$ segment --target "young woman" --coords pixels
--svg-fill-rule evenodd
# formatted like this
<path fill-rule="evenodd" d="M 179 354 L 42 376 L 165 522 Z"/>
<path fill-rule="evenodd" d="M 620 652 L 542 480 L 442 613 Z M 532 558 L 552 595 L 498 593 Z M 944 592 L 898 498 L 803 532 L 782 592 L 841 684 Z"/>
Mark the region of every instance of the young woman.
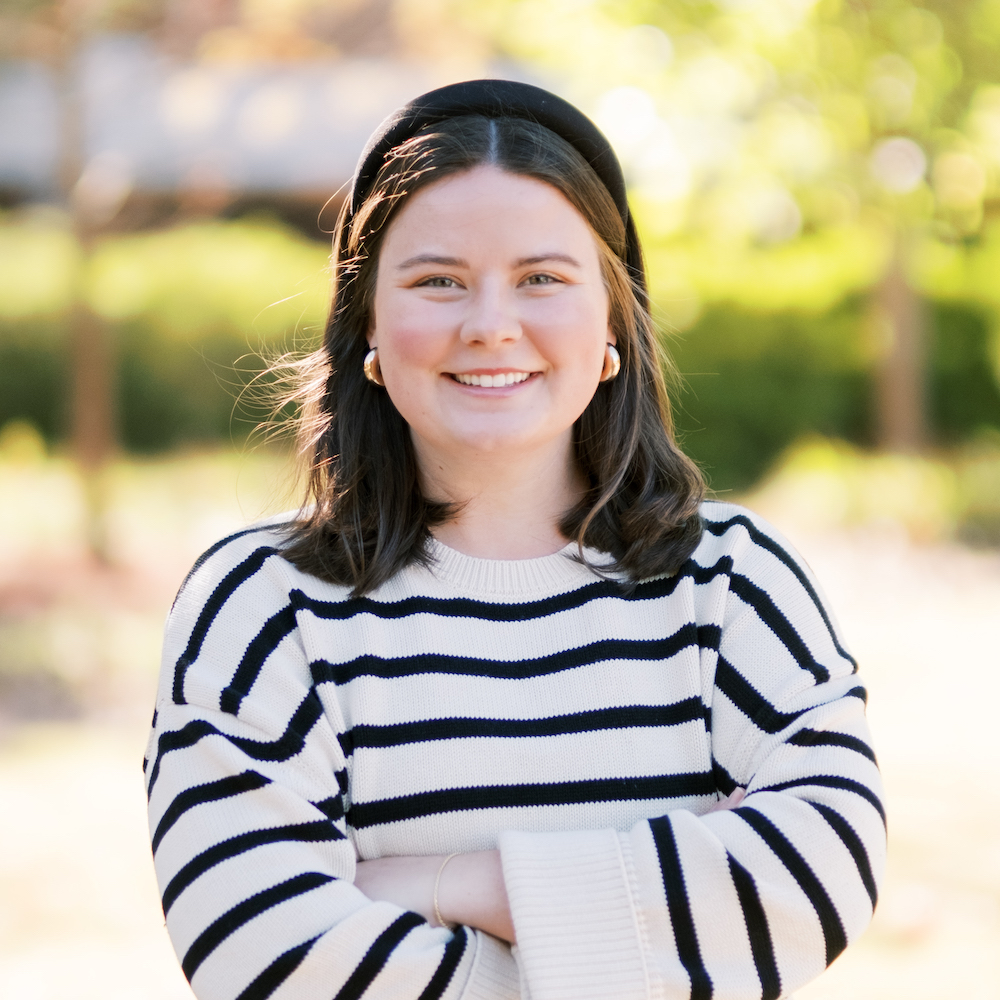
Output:
<path fill-rule="evenodd" d="M 864 715 L 864 690 L 809 572 L 768 525 L 736 506 L 703 502 L 700 475 L 674 444 L 640 253 L 618 164 L 604 137 L 579 111 L 547 92 L 521 84 L 479 80 L 430 93 L 395 114 L 369 142 L 338 225 L 331 318 L 303 394 L 302 438 L 311 460 L 311 503 L 296 517 L 254 526 L 217 544 L 199 560 L 178 596 L 168 624 L 163 674 L 146 767 L 155 858 L 169 930 L 195 994 L 211 1000 L 506 998 L 777 998 L 820 973 L 869 922 L 883 865 L 884 819 Z"/>

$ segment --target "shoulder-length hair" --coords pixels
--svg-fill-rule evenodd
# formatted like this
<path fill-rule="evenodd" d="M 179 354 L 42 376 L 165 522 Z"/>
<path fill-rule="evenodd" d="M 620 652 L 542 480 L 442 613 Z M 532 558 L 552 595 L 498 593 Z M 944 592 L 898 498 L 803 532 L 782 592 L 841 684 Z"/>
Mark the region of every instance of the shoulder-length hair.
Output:
<path fill-rule="evenodd" d="M 408 427 L 384 390 L 365 379 L 363 367 L 371 321 L 380 248 L 392 221 L 415 192 L 448 176 L 487 164 L 551 184 L 580 212 L 595 234 L 622 369 L 616 379 L 602 383 L 572 430 L 576 457 L 587 489 L 562 518 L 559 528 L 568 539 L 611 555 L 600 571 L 622 573 L 631 581 L 675 572 L 697 545 L 703 529 L 698 511 L 705 489 L 700 472 L 675 444 L 664 376 L 668 363 L 658 344 L 643 287 L 633 279 L 626 264 L 626 230 L 611 195 L 579 151 L 544 126 L 520 119 L 471 115 L 449 119 L 423 130 L 394 149 L 380 170 L 367 197 L 352 217 L 345 201 L 334 238 L 333 295 L 322 347 L 301 364 L 299 387 L 289 398 L 300 405 L 298 446 L 309 462 L 307 496 L 283 555 L 302 570 L 328 581 L 350 586 L 355 597 L 375 589 L 410 563 L 431 563 L 425 544 L 432 528 L 454 516 L 456 507 L 425 497 Z"/>

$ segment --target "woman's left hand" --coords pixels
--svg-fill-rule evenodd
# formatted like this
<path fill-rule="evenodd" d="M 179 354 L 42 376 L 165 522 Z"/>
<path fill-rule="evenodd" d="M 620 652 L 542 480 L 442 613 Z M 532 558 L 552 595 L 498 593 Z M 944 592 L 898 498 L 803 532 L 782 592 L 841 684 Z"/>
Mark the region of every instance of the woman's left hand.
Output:
<path fill-rule="evenodd" d="M 444 921 L 474 927 L 511 943 L 516 940 L 498 850 L 460 854 L 453 856 L 441 873 L 438 888 L 438 908 Z M 433 926 L 439 926 L 434 911 L 434 882 L 447 855 L 389 857 L 358 863 L 355 884 L 370 900 L 390 902 L 421 915 Z"/>

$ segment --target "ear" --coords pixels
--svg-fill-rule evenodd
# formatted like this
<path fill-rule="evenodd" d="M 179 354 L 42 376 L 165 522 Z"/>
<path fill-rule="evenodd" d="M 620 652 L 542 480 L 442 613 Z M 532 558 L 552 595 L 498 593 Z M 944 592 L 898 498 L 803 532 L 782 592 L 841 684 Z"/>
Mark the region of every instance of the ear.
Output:
<path fill-rule="evenodd" d="M 617 338 L 609 322 L 608 326 L 606 338 L 606 342 L 611 344 L 613 346 L 617 346 Z"/>

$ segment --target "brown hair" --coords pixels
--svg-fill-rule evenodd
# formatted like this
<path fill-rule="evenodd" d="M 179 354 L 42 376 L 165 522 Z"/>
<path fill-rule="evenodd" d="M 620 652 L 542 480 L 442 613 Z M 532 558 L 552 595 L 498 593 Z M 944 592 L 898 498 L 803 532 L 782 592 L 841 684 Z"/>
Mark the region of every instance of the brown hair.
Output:
<path fill-rule="evenodd" d="M 643 289 L 634 282 L 625 263 L 626 228 L 609 192 L 577 149 L 545 127 L 520 118 L 455 117 L 427 128 L 393 149 L 353 218 L 345 202 L 334 239 L 333 298 L 322 347 L 302 363 L 299 388 L 288 398 L 301 406 L 298 430 L 300 452 L 310 457 L 307 502 L 293 526 L 285 557 L 303 570 L 328 581 L 351 586 L 355 597 L 374 589 L 412 562 L 430 563 L 425 544 L 431 528 L 455 515 L 454 506 L 424 497 L 408 428 L 384 390 L 367 381 L 363 372 L 380 248 L 391 221 L 412 195 L 432 182 L 486 164 L 552 184 L 581 214 L 596 235 L 609 301 L 609 319 L 622 361 L 618 378 L 602 384 L 574 427 L 576 457 L 588 489 L 559 522 L 562 533 L 579 544 L 609 553 L 614 561 L 602 571 L 621 571 L 632 581 L 676 571 L 697 545 L 702 529 L 698 508 L 705 492 L 700 471 L 675 445 L 664 377 L 667 362 L 658 345 Z"/>

